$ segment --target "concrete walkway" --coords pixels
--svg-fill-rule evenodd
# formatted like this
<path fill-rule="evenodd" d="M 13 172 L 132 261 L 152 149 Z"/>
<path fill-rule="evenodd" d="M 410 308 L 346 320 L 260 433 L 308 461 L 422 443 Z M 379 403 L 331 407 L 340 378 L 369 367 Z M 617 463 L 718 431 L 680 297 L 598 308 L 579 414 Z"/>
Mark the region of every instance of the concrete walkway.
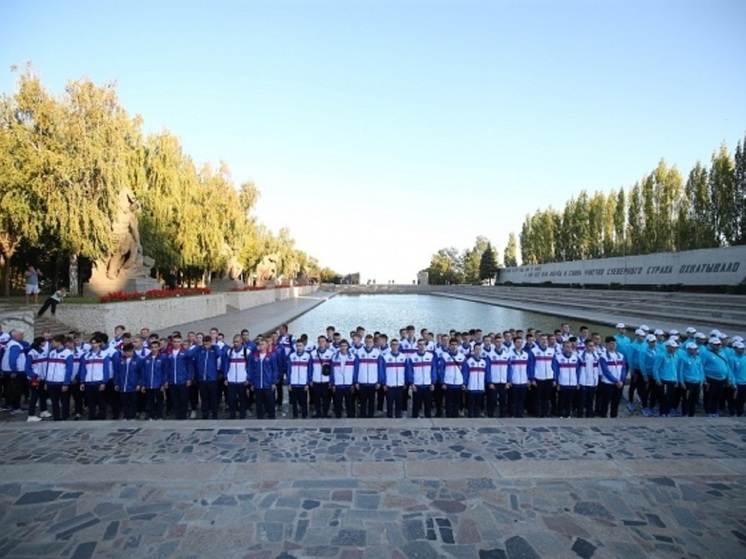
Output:
<path fill-rule="evenodd" d="M 0 540 L 0 557 L 193 557 L 482 558 L 597 557 L 732 558 L 746 555 L 746 423 L 740 419 L 627 419 L 611 420 L 456 420 L 244 421 L 8 423 L 0 427 L 0 520 L 4 528 Z"/>
<path fill-rule="evenodd" d="M 159 334 L 168 335 L 176 329 L 184 335 L 190 331 L 207 333 L 211 327 L 215 326 L 224 333 L 228 342 L 232 336 L 245 328 L 249 330 L 252 337 L 274 331 L 279 325 L 289 322 L 311 310 L 337 294 L 318 291 L 313 294 L 271 303 L 255 307 L 242 311 L 234 311 L 222 315 L 188 323 L 178 324 L 162 329 Z"/>

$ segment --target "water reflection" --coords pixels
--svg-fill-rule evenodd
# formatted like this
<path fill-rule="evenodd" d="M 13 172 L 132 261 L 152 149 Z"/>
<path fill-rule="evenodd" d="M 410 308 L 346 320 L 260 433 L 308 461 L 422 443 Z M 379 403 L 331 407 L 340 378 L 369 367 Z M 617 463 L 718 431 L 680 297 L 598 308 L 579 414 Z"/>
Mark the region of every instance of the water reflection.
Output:
<path fill-rule="evenodd" d="M 290 332 L 296 336 L 305 333 L 312 337 L 324 333 L 327 326 L 332 325 L 339 331 L 345 334 L 359 326 L 365 327 L 368 332 L 379 331 L 398 336 L 398 330 L 411 323 L 419 330 L 423 327 L 437 333 L 447 332 L 451 329 L 462 330 L 481 328 L 484 332 L 501 331 L 510 328 L 537 328 L 543 331 L 552 331 L 563 322 L 570 324 L 572 332 L 576 333 L 582 323 L 603 335 L 615 333 L 612 327 L 576 320 L 444 297 L 411 294 L 395 295 L 362 294 L 358 295 L 338 295 L 289 324 Z"/>

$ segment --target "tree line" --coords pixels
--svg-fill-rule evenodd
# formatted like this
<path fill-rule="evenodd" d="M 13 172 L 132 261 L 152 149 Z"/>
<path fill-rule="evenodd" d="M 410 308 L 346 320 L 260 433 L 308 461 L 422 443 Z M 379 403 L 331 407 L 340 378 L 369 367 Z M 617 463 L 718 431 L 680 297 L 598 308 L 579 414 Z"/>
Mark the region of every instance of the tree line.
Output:
<path fill-rule="evenodd" d="M 733 157 L 724 144 L 712 155 L 709 168 L 698 161 L 685 180 L 676 166 L 670 167 L 662 159 L 654 170 L 628 189 L 620 188 L 607 193 L 598 191 L 591 195 L 585 190 L 568 201 L 562 211 L 553 208 L 541 209 L 526 217 L 518 237 L 510 232 L 503 254 L 504 267 L 516 267 L 519 241 L 522 265 L 710 248 L 746 244 L 746 139 L 738 142 Z M 484 283 L 494 279 L 498 269 L 497 254 L 486 237 L 478 236 L 473 248 L 461 250 L 454 247 L 443 248 L 433 254 L 429 267 L 424 269 L 432 284 Z"/>
<path fill-rule="evenodd" d="M 526 216 L 519 236 L 522 265 L 554 262 L 710 248 L 746 244 L 746 139 L 739 141 L 732 157 L 724 144 L 712 155 L 709 167 L 697 162 L 685 179 L 676 166 L 670 167 L 663 160 L 650 172 L 628 189 L 620 188 L 607 194 L 598 191 L 591 195 L 585 190 L 567 202 L 561 211 L 550 207 Z"/>
<path fill-rule="evenodd" d="M 81 265 L 81 281 L 86 279 L 85 266 L 112 253 L 116 240 L 111 227 L 117 210 L 117 195 L 125 188 L 133 192 L 139 204 L 139 229 L 144 254 L 155 259 L 155 270 L 160 273 L 176 268 L 186 276 L 208 282 L 214 273 L 222 271 L 233 258 L 247 271 L 253 270 L 265 255 L 277 254 L 277 275 L 286 278 L 309 276 L 334 277 L 334 271 L 321 268 L 316 260 L 297 248 L 286 227 L 274 234 L 251 215 L 260 192 L 250 180 L 236 186 L 226 163 L 198 165 L 183 149 L 178 137 L 167 131 L 144 136 L 140 116 L 131 117 L 118 101 L 114 83 L 97 85 L 86 79 L 69 82 L 61 96 L 50 94 L 29 66 L 18 77 L 16 92 L 0 96 L 0 262 L 5 296 L 10 292 L 11 277 L 26 261 L 47 263 L 57 273 L 69 265 L 71 278 L 77 275 L 75 268 Z"/>

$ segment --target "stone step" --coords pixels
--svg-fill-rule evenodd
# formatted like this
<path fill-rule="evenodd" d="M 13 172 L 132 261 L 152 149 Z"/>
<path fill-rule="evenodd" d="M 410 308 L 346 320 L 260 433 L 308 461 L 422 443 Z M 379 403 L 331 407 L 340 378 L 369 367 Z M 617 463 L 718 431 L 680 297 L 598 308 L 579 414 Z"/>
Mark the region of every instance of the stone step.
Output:
<path fill-rule="evenodd" d="M 66 334 L 76 329 L 58 320 L 53 316 L 48 313 L 41 317 L 36 316 L 34 323 L 34 337 L 41 336 L 43 331 L 48 328 L 51 331 L 52 335 L 61 334 Z"/>

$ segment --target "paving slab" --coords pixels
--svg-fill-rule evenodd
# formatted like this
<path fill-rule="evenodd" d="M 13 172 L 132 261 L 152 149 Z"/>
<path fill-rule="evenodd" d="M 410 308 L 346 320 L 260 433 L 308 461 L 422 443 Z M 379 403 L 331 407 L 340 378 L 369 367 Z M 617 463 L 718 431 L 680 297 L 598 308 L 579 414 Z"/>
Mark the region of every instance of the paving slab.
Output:
<path fill-rule="evenodd" d="M 746 510 L 746 423 L 739 419 L 669 421 L 663 430 L 661 420 L 632 418 L 613 420 L 433 420 L 415 422 L 380 419 L 321 422 L 283 421 L 42 422 L 34 425 L 0 423 L 0 520 L 4 527 L 0 556 L 15 557 L 326 557 L 671 557 L 732 558 L 746 553 L 746 532 L 742 511 Z"/>

